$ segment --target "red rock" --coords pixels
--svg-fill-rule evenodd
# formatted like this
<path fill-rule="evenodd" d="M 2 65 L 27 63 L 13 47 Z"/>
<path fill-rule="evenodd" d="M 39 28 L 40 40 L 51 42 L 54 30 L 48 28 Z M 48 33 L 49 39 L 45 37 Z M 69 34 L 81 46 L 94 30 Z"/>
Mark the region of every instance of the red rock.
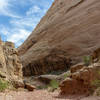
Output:
<path fill-rule="evenodd" d="M 36 90 L 36 87 L 27 83 L 25 83 L 25 88 L 29 90 L 30 91 L 34 91 L 35 88 Z"/>
<path fill-rule="evenodd" d="M 77 72 L 71 73 L 71 77 L 67 78 L 66 80 L 62 81 L 60 85 L 61 93 L 59 94 L 63 95 L 61 94 L 65 95 L 64 94 L 68 95 L 72 95 L 75 94 L 73 95 L 79 94 L 77 95 L 81 94 L 81 95 L 85 94 L 89 94 L 91 91 L 91 90 L 95 88 L 95 84 L 93 84 L 94 81 L 100 79 L 100 74 L 99 76 L 100 68 L 100 64 L 99 63 L 92 65 L 88 67 L 83 67 L 82 69 L 75 71 Z"/>

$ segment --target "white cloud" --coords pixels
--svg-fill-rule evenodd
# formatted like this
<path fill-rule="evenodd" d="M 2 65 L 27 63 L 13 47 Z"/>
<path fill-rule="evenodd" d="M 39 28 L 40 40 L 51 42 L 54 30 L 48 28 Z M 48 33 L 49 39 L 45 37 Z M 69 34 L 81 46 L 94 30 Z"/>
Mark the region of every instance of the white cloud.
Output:
<path fill-rule="evenodd" d="M 0 0 L 0 15 L 8 16 L 11 17 L 16 18 L 20 18 L 20 16 L 16 14 L 16 13 L 11 10 L 12 6 L 11 4 L 11 0 Z"/>
<path fill-rule="evenodd" d="M 29 11 L 26 12 L 27 17 L 28 15 L 32 15 L 32 14 L 41 12 L 41 10 L 38 6 L 34 6 L 30 8 Z"/>
<path fill-rule="evenodd" d="M 39 20 L 39 18 L 29 17 L 23 17 L 25 18 L 11 20 L 10 23 L 11 24 L 16 27 L 23 27 L 21 28 L 29 27 L 33 29 L 36 25 Z"/>
<path fill-rule="evenodd" d="M 8 5 L 9 7 L 8 0 L 0 0 L 0 10 L 2 10 L 6 8 Z"/>
<path fill-rule="evenodd" d="M 0 34 L 3 34 L 7 39 L 5 40 L 10 41 L 11 41 L 15 43 L 17 47 L 18 46 L 21 45 L 24 40 L 29 36 L 32 31 L 36 26 L 38 22 L 39 22 L 41 18 L 45 13 L 49 7 L 48 5 L 49 3 L 45 0 L 40 0 L 40 2 L 39 2 L 36 0 L 19 0 L 21 1 L 17 0 L 0 0 L 0 15 L 9 16 L 11 19 L 9 21 L 10 26 L 7 26 L 7 27 L 3 25 L 0 25 Z M 23 16 L 19 16 L 21 15 L 14 13 L 17 11 L 13 9 L 14 5 L 16 5 L 16 7 L 19 7 L 19 5 L 22 6 L 26 6 L 27 4 L 30 5 L 27 10 L 28 11 L 23 12 L 25 13 L 22 12 Z"/>
<path fill-rule="evenodd" d="M 8 36 L 8 37 L 7 41 L 11 41 L 15 43 L 20 42 L 20 40 L 23 40 L 27 38 L 25 37 L 29 37 L 27 36 L 31 33 L 30 32 L 24 29 L 16 29 L 12 31 L 13 33 L 12 35 Z M 16 33 L 14 33 L 14 32 L 15 32 Z"/>
<path fill-rule="evenodd" d="M 30 35 L 31 31 L 28 30 L 24 28 L 19 27 L 21 28 L 15 27 L 13 27 L 13 29 L 8 28 L 4 27 L 6 26 L 0 25 L 0 30 L 1 28 L 0 34 L 4 34 L 2 35 L 7 38 L 5 39 L 8 41 L 14 42 L 16 45 L 17 46 L 21 45 L 24 40 Z"/>

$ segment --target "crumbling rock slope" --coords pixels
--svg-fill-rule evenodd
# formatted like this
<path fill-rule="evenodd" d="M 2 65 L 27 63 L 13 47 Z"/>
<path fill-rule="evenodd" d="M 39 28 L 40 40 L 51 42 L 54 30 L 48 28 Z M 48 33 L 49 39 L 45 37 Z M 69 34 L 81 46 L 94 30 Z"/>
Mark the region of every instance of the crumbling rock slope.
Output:
<path fill-rule="evenodd" d="M 96 84 L 98 83 L 94 82 L 100 80 L 99 74 L 100 72 L 100 63 L 95 63 L 89 66 L 88 67 L 83 65 L 83 67 L 82 69 L 82 65 L 75 65 L 75 66 L 71 68 L 71 73 L 70 77 L 68 77 L 63 81 L 62 81 L 60 85 L 61 93 L 60 91 L 61 95 L 66 95 L 64 94 L 69 95 L 84 94 L 89 94 L 94 91 L 97 87 L 96 88 Z M 80 68 L 81 66 L 81 70 Z"/>
<path fill-rule="evenodd" d="M 71 59 L 75 62 L 71 62 L 74 63 L 76 63 L 82 60 L 82 56 L 85 55 L 91 54 L 95 49 L 99 48 L 100 38 L 100 0 L 55 0 L 51 7 L 46 14 L 41 20 L 40 22 L 32 33 L 24 43 L 18 48 L 20 55 L 20 57 L 24 67 L 23 69 L 25 77 L 26 76 L 28 76 L 36 74 L 42 74 L 49 71 L 56 70 L 62 70 L 69 67 Z"/>

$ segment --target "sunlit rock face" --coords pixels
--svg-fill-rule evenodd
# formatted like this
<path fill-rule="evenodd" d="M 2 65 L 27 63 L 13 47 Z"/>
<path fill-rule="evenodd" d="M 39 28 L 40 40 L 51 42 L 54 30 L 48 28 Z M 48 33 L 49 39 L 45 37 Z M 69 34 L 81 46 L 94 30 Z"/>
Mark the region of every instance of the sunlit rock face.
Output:
<path fill-rule="evenodd" d="M 18 52 L 15 48 L 14 43 L 10 42 L 4 42 L 0 41 L 0 76 L 6 76 L 4 77 L 8 79 L 6 80 L 17 80 L 15 81 L 19 80 L 22 80 L 22 65 L 18 56 Z"/>
<path fill-rule="evenodd" d="M 28 76 L 26 75 L 42 74 L 49 71 L 49 72 L 55 70 L 62 70 L 66 68 L 69 68 L 71 60 L 70 60 L 71 58 L 73 62 L 71 63 L 76 63 L 81 61 L 83 59 L 83 55 L 87 55 L 90 54 L 96 49 L 100 47 L 100 0 L 55 0 L 51 7 L 46 14 L 41 20 L 40 22 L 32 33 L 24 43 L 18 48 L 20 55 L 21 60 L 23 64 L 24 68 L 23 67 L 24 75 Z"/>

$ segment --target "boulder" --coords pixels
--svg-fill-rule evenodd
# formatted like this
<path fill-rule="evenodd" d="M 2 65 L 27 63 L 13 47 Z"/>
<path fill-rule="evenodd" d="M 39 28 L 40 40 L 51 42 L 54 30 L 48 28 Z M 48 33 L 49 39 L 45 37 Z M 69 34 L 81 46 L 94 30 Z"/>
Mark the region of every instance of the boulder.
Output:
<path fill-rule="evenodd" d="M 87 90 L 88 87 L 84 85 L 83 86 L 83 81 L 79 80 L 78 82 L 76 79 L 69 78 L 65 78 L 67 79 L 63 81 L 60 86 L 61 90 L 61 94 L 60 92 L 61 95 L 66 95 L 64 94 L 69 95 L 82 94 L 89 92 L 87 91 L 88 89 Z"/>
<path fill-rule="evenodd" d="M 100 73 L 99 75 L 100 71 L 100 63 L 96 63 L 89 66 L 90 67 L 85 67 L 83 64 L 83 68 L 79 70 L 80 69 L 76 70 L 73 74 L 72 72 L 70 77 L 65 79 L 65 80 L 61 82 L 60 86 L 61 92 L 62 95 L 66 94 L 67 95 L 71 95 L 75 94 L 73 95 L 80 94 L 89 94 L 92 90 L 92 89 L 96 88 L 94 84 L 91 84 L 96 80 L 100 80 Z"/>
<path fill-rule="evenodd" d="M 25 88 L 29 90 L 30 91 L 35 91 L 33 90 L 37 88 L 36 87 L 32 85 L 28 84 L 30 83 L 25 83 Z"/>

